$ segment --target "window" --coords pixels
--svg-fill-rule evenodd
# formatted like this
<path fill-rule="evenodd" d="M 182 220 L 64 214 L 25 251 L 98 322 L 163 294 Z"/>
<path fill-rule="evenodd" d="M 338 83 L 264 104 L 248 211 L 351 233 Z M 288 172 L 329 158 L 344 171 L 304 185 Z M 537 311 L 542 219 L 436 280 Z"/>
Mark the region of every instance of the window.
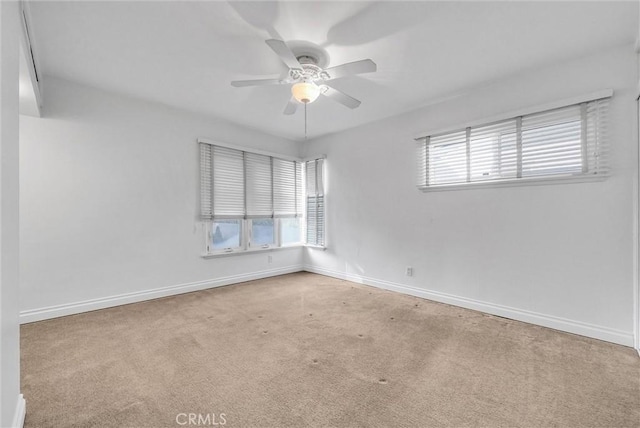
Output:
<path fill-rule="evenodd" d="M 212 238 L 208 248 L 215 250 L 233 249 L 240 248 L 242 244 L 242 225 L 240 220 L 218 220 L 212 222 L 212 232 L 207 234 Z"/>
<path fill-rule="evenodd" d="M 609 97 L 521 116 L 484 125 L 468 127 L 458 131 L 431 135 L 418 139 L 418 187 L 422 190 L 490 182 L 518 182 L 527 180 L 605 177 L 608 173 L 607 158 L 606 123 Z"/>
<path fill-rule="evenodd" d="M 275 244 L 274 229 L 274 219 L 270 218 L 266 218 L 262 219 L 251 219 L 251 235 L 249 241 L 249 247 L 260 247 L 267 248 L 274 244 Z"/>
<path fill-rule="evenodd" d="M 280 233 L 281 239 L 281 243 L 283 246 L 288 245 L 297 244 L 302 242 L 302 236 L 301 229 L 300 218 L 284 218 L 280 220 L 280 225 L 281 229 Z"/>
<path fill-rule="evenodd" d="M 285 246 L 301 243 L 300 219 L 302 215 L 303 198 L 302 175 L 302 164 L 296 161 L 200 142 L 200 164 L 201 176 L 200 183 L 201 217 L 206 223 L 206 253 L 233 252 Z"/>
<path fill-rule="evenodd" d="M 318 159 L 305 162 L 306 192 L 306 241 L 308 245 L 321 246 L 325 246 L 325 227 L 324 204 L 324 187 L 323 183 L 324 171 L 324 159 Z"/>

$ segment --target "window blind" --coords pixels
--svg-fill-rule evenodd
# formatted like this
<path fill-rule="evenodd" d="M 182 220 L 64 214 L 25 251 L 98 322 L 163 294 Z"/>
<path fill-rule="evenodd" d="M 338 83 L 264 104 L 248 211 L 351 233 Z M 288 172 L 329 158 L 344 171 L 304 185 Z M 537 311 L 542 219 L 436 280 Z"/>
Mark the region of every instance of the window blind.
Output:
<path fill-rule="evenodd" d="M 431 188 L 490 181 L 514 181 L 546 178 L 601 177 L 608 175 L 608 155 L 607 126 L 609 97 L 504 120 L 484 125 L 470 127 L 458 131 L 424 137 L 417 140 L 417 187 L 424 190 Z"/>
<path fill-rule="evenodd" d="M 489 125 L 471 128 L 469 137 L 470 141 L 469 172 L 469 181 L 479 181 L 506 178 L 517 178 L 517 162 L 516 131 L 517 125 L 515 120 L 508 120 Z"/>
<path fill-rule="evenodd" d="M 306 220 L 306 230 L 307 244 L 313 245 L 324 246 L 325 242 L 325 219 L 324 182 L 324 158 L 305 162 L 306 194 L 306 211 L 307 215 Z"/>
<path fill-rule="evenodd" d="M 200 144 L 200 205 L 201 209 L 200 216 L 204 219 L 210 219 L 213 217 L 212 188 L 213 180 L 212 169 L 212 146 L 208 144 Z"/>
<path fill-rule="evenodd" d="M 549 175 L 566 173 L 574 174 L 583 172 L 582 153 L 583 149 L 582 138 L 582 104 L 559 109 L 530 115 L 522 118 L 522 177 L 530 176 Z"/>
<path fill-rule="evenodd" d="M 200 142 L 200 188 L 201 218 L 205 220 L 220 219 L 290 217 L 302 216 L 303 209 L 302 166 L 300 162 Z"/>
<path fill-rule="evenodd" d="M 433 137 L 429 149 L 429 182 L 435 185 L 439 184 L 463 182 L 467 182 L 466 164 L 467 160 L 466 135 L 465 131 Z"/>
<path fill-rule="evenodd" d="M 274 213 L 273 208 L 273 185 L 271 157 L 263 155 L 245 152 L 245 159 L 246 193 L 246 218 L 259 218 L 272 217 Z"/>
<path fill-rule="evenodd" d="M 212 196 L 213 206 L 212 212 L 214 218 L 238 218 L 244 217 L 246 213 L 245 206 L 245 195 L 244 152 L 219 146 L 213 146 L 212 151 L 212 170 L 213 192 Z"/>
<path fill-rule="evenodd" d="M 274 206 L 274 216 L 282 218 L 298 216 L 302 211 L 302 202 L 303 196 L 301 165 L 297 162 L 273 158 L 273 184 Z"/>

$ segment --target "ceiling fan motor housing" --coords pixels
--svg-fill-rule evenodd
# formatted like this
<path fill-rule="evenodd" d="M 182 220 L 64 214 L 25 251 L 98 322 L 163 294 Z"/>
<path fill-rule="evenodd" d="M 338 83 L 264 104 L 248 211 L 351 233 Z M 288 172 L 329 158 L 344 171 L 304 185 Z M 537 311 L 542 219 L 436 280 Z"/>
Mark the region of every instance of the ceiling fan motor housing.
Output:
<path fill-rule="evenodd" d="M 289 73 L 291 78 L 296 81 L 308 82 L 312 82 L 323 81 L 329 78 L 329 75 L 322 69 L 316 65 L 311 63 L 305 63 L 301 62 L 302 69 L 290 69 Z"/>

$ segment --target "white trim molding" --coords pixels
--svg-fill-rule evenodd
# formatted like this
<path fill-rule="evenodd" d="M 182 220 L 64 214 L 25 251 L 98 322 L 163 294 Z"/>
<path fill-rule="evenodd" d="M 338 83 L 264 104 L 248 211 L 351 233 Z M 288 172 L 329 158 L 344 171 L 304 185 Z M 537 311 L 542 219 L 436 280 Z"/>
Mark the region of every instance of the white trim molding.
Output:
<path fill-rule="evenodd" d="M 305 271 L 333 277 L 374 287 L 461 307 L 549 328 L 631 347 L 634 345 L 634 337 L 633 333 L 554 316 L 491 303 L 426 289 L 418 288 L 406 285 L 319 267 L 310 265 L 304 265 Z"/>
<path fill-rule="evenodd" d="M 414 287 L 392 282 L 309 265 L 293 265 L 287 267 L 231 276 L 164 287 L 47 307 L 22 311 L 20 313 L 20 323 L 22 324 L 76 314 L 164 297 L 228 285 L 296 272 L 305 271 L 341 279 L 357 283 L 478 311 L 524 322 L 627 346 L 634 347 L 634 331 L 629 332 L 521 309 L 481 301 L 431 290 Z"/>
<path fill-rule="evenodd" d="M 23 324 L 96 310 L 149 300 L 233 284 L 275 276 L 302 271 L 302 265 L 293 265 L 286 267 L 259 271 L 207 280 L 188 283 L 122 294 L 52 306 L 41 308 L 25 310 L 20 312 L 20 323 Z"/>
<path fill-rule="evenodd" d="M 24 398 L 23 394 L 19 394 L 12 424 L 12 428 L 23 428 L 26 414 L 26 402 Z"/>
<path fill-rule="evenodd" d="M 261 253 L 279 251 L 291 249 L 302 249 L 305 245 L 301 243 L 295 244 L 277 247 L 260 248 L 255 248 L 243 250 L 239 250 L 226 252 L 222 252 L 204 253 L 200 256 L 205 259 L 233 256 L 239 255 Z"/>
<path fill-rule="evenodd" d="M 634 346 L 640 357 L 640 264 L 640 171 L 640 152 L 638 150 L 636 162 L 636 170 L 633 175 L 633 194 L 632 198 L 633 208 L 633 299 L 633 312 Z M 640 145 L 640 95 L 636 100 L 636 124 L 635 133 L 636 140 Z"/>

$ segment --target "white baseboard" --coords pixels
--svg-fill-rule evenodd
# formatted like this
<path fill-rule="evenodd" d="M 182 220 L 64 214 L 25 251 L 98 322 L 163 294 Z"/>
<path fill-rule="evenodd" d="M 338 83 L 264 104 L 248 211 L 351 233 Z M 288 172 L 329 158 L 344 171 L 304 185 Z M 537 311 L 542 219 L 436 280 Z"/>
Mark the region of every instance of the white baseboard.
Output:
<path fill-rule="evenodd" d="M 462 297 L 436 291 L 423 289 L 391 282 L 308 265 L 294 265 L 288 267 L 261 271 L 159 288 L 42 308 L 20 311 L 20 324 L 75 314 L 158 298 L 275 276 L 304 270 L 310 272 L 333 277 L 371 286 L 479 311 L 512 319 L 632 347 L 634 346 L 634 332 L 627 332 L 582 322 Z"/>
<path fill-rule="evenodd" d="M 23 396 L 23 394 L 19 394 L 14 415 L 13 421 L 11 427 L 14 428 L 23 428 L 26 414 L 26 402 Z"/>
<path fill-rule="evenodd" d="M 259 271 L 251 273 L 230 276 L 214 279 L 170 286 L 94 299 L 35 309 L 20 311 L 20 323 L 22 324 L 75 314 L 101 309 L 159 298 L 243 282 L 302 271 L 302 265 L 294 265 L 288 267 Z"/>
<path fill-rule="evenodd" d="M 426 299 L 474 310 L 567 332 L 631 347 L 635 346 L 633 332 L 628 332 L 559 317 L 476 300 L 435 291 L 418 288 L 401 284 L 323 268 L 310 265 L 304 265 L 304 270 L 310 272 L 333 277 L 379 288 L 402 293 Z"/>

